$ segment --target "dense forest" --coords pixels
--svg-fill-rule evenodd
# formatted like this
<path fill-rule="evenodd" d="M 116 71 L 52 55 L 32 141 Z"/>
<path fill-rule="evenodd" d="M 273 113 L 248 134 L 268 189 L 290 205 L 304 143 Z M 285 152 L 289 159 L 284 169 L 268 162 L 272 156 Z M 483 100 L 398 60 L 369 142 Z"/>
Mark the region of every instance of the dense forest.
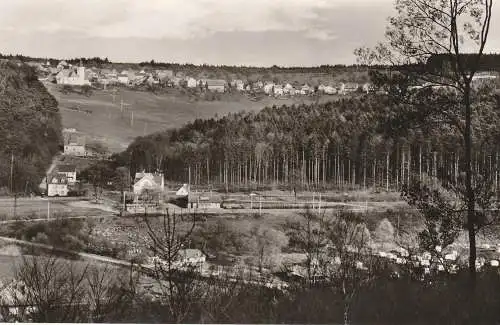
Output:
<path fill-rule="evenodd" d="M 489 70 L 500 71 L 500 54 L 483 54 L 479 62 L 479 70 Z M 450 59 L 449 55 L 444 54 L 442 55 L 435 55 L 430 57 L 427 62 L 428 66 L 434 68 L 441 68 L 448 62 L 449 64 Z M 470 66 L 472 61 L 477 58 L 472 54 L 468 55 L 464 54 L 463 56 L 466 62 L 466 66 Z"/>
<path fill-rule="evenodd" d="M 314 189 L 323 188 L 358 189 L 367 187 L 390 190 L 400 190 L 403 183 L 407 183 L 414 177 L 421 179 L 428 175 L 457 182 L 463 151 L 460 136 L 440 120 L 430 123 L 423 121 L 428 115 L 425 99 L 420 105 L 397 104 L 391 101 L 391 96 L 368 94 L 360 97 L 346 98 L 333 102 L 320 104 L 268 107 L 259 112 L 240 112 L 223 117 L 203 120 L 199 119 L 180 128 L 137 138 L 126 151 L 115 157 L 119 165 L 129 165 L 132 172 L 142 170 L 163 171 L 169 180 L 194 184 L 219 186 L 228 190 L 269 187 Z M 475 167 L 477 171 L 488 171 L 498 185 L 497 164 L 500 165 L 500 152 L 498 146 L 498 97 L 479 104 L 481 108 L 476 110 L 475 126 L 476 130 Z M 427 94 L 420 94 L 419 98 L 427 99 L 432 97 L 432 90 Z M 422 123 L 415 125 L 421 115 Z M 411 130 L 406 121 L 413 122 Z"/>
<path fill-rule="evenodd" d="M 62 142 L 61 127 L 61 119 L 55 98 L 47 92 L 45 88 L 38 80 L 34 70 L 26 65 L 18 65 L 13 63 L 5 62 L 0 64 L 0 167 L 0 191 L 22 193 L 35 190 L 38 186 L 51 162 L 53 156 L 57 153 Z"/>

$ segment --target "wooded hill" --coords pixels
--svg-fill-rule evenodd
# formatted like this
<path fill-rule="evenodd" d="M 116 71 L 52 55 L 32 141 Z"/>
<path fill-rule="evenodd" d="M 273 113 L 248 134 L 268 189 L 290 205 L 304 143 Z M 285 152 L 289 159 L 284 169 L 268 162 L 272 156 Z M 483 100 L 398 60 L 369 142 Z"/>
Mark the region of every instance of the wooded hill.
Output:
<path fill-rule="evenodd" d="M 18 193 L 24 193 L 37 188 L 51 162 L 53 156 L 59 151 L 59 147 L 62 143 L 61 126 L 61 119 L 55 98 L 47 92 L 46 88 L 39 82 L 34 70 L 26 65 L 19 65 L 9 62 L 0 62 L 0 167 L 0 191 L 4 193 L 12 190 Z M 11 183 L 11 165 L 13 167 Z"/>
<path fill-rule="evenodd" d="M 294 106 L 268 107 L 257 113 L 242 112 L 217 119 L 197 120 L 180 128 L 137 138 L 125 152 L 114 157 L 118 165 L 129 165 L 132 171 L 163 171 L 169 180 L 199 185 L 208 184 L 232 190 L 270 187 L 295 188 L 337 188 L 342 189 L 375 187 L 381 189 L 397 190 L 413 176 L 422 179 L 425 174 L 456 182 L 459 176 L 462 151 L 461 138 L 440 120 L 415 126 L 421 116 L 423 122 L 429 115 L 425 101 L 420 105 L 397 105 L 391 102 L 389 96 L 370 94 L 359 97 L 343 99 L 330 103 Z M 499 106 L 497 98 L 487 103 L 483 102 L 475 112 L 475 170 L 488 170 L 491 177 L 495 177 L 495 184 L 499 184 L 497 168 L 500 164 L 498 141 L 500 126 L 498 116 Z M 433 97 L 429 93 L 420 95 L 424 100 Z"/>

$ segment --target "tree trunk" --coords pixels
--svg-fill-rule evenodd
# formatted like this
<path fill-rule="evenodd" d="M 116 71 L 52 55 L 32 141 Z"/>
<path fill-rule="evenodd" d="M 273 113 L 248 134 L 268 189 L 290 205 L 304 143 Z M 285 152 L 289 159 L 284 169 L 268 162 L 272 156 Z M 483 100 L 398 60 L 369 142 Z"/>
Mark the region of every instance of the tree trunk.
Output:
<path fill-rule="evenodd" d="M 464 134 L 465 150 L 465 166 L 466 180 L 465 185 L 466 189 L 467 217 L 467 226 L 469 241 L 469 268 L 471 284 L 472 288 L 475 288 L 476 280 L 476 269 L 475 265 L 476 259 L 476 240 L 475 227 L 476 223 L 475 218 L 475 194 L 472 185 L 472 167 L 471 163 L 472 157 L 472 123 L 471 119 L 472 111 L 470 100 L 470 83 L 467 83 L 465 89 L 464 95 L 465 113 L 465 130 Z"/>
<path fill-rule="evenodd" d="M 420 144 L 419 146 L 419 180 L 421 183 L 422 179 L 422 149 Z"/>
<path fill-rule="evenodd" d="M 389 152 L 387 152 L 386 155 L 386 192 L 389 192 Z"/>

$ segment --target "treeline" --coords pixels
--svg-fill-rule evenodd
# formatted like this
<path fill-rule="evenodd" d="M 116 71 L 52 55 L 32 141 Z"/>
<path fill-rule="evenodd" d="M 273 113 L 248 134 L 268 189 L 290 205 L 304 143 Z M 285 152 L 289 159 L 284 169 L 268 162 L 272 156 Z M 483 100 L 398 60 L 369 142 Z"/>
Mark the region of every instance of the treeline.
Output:
<path fill-rule="evenodd" d="M 55 98 L 47 92 L 45 88 L 38 80 L 34 70 L 26 65 L 17 65 L 13 63 L 0 63 L 0 166 L 4 167 L 0 171 L 0 191 L 5 192 L 25 193 L 31 191 L 36 191 L 54 155 L 59 151 L 59 147 L 62 143 L 61 126 L 61 119 Z"/>
<path fill-rule="evenodd" d="M 500 54 L 494 53 L 488 54 L 483 54 L 479 62 L 479 71 L 484 70 L 488 71 L 491 70 L 500 71 Z M 431 56 L 427 62 L 427 66 L 434 68 L 439 69 L 446 65 L 451 60 L 450 56 L 446 54 L 436 55 Z M 472 66 L 470 62 L 476 59 L 476 56 L 471 54 L 463 54 L 462 57 L 464 58 L 465 66 Z"/>
<path fill-rule="evenodd" d="M 223 186 L 227 190 L 273 186 L 288 188 L 330 188 L 355 189 L 372 187 L 390 190 L 400 190 L 403 183 L 408 183 L 413 176 L 422 179 L 425 174 L 456 182 L 460 176 L 462 151 L 460 135 L 439 121 L 434 125 L 424 123 L 408 132 L 407 120 L 420 116 L 426 117 L 425 103 L 420 106 L 408 106 L 391 104 L 389 97 L 370 94 L 322 104 L 317 103 L 265 108 L 259 112 L 244 112 L 232 114 L 221 118 L 199 119 L 180 128 L 137 138 L 126 151 L 114 157 L 117 164 L 130 167 L 131 172 L 144 170 L 164 172 L 168 180 L 183 182 L 190 180 L 191 184 Z M 476 121 L 477 133 L 474 164 L 476 171 L 487 171 L 499 183 L 497 169 L 500 164 L 498 141 L 498 121 L 485 111 L 479 110 Z M 494 102 L 487 110 L 498 109 L 498 102 Z"/>
<path fill-rule="evenodd" d="M 81 62 L 84 66 L 89 67 L 93 66 L 100 67 L 103 65 L 106 65 L 111 63 L 108 59 L 107 57 L 103 59 L 99 57 L 87 58 L 84 57 L 80 58 L 75 58 L 67 60 L 65 61 L 70 64 L 75 65 L 79 64 Z"/>
<path fill-rule="evenodd" d="M 368 66 L 364 65 L 346 65 L 342 64 L 330 65 L 322 65 L 310 67 L 291 66 L 291 67 L 280 66 L 274 65 L 270 67 L 264 67 L 246 66 L 242 65 L 238 66 L 216 65 L 203 64 L 201 65 L 172 63 L 164 62 L 157 62 L 155 60 L 139 62 L 139 66 L 143 67 L 160 68 L 185 71 L 207 71 L 211 72 L 222 71 L 233 74 L 259 74 L 268 72 L 273 73 L 303 73 L 328 74 L 346 72 L 357 70 L 367 70 Z M 382 66 L 373 66 L 373 68 L 385 68 Z"/>

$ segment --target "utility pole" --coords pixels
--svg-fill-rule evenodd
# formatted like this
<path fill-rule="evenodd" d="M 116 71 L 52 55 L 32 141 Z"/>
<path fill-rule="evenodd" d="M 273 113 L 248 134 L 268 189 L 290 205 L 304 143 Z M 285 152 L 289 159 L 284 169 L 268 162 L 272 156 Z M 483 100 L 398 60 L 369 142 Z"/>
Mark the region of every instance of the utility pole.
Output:
<path fill-rule="evenodd" d="M 11 195 L 13 192 L 13 182 L 14 160 L 14 155 L 12 150 L 11 152 L 11 160 L 10 177 L 10 189 Z"/>
<path fill-rule="evenodd" d="M 51 219 L 50 218 L 50 201 L 48 197 L 47 200 L 47 204 L 48 202 L 47 207 L 47 220 Z"/>
<path fill-rule="evenodd" d="M 134 118 L 134 113 L 132 110 L 131 115 L 131 126 L 133 126 Z"/>
<path fill-rule="evenodd" d="M 262 216 L 262 195 L 260 195 L 259 198 L 259 216 Z"/>

